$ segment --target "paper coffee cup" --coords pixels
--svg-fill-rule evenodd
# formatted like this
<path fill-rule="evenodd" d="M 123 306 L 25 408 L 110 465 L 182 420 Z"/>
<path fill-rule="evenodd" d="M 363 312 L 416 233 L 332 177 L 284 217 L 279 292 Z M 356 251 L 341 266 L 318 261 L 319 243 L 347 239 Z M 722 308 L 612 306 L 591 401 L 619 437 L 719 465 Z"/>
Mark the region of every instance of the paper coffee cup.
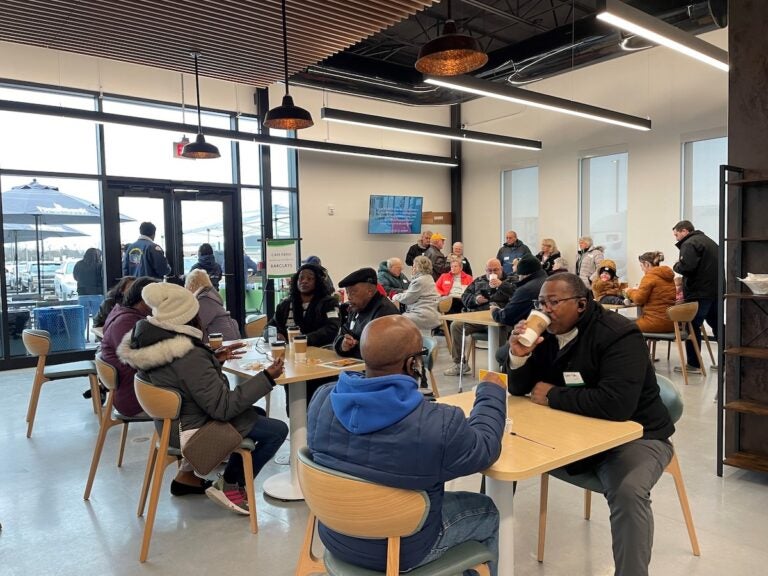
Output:
<path fill-rule="evenodd" d="M 551 321 L 550 317 L 542 312 L 533 309 L 526 320 L 526 329 L 524 333 L 518 336 L 518 341 L 524 346 L 529 347 L 533 345 L 537 339 L 547 328 Z"/>
<path fill-rule="evenodd" d="M 223 340 L 223 335 L 220 333 L 210 333 L 208 340 L 210 348 L 215 351 L 222 346 Z"/>
<path fill-rule="evenodd" d="M 276 341 L 271 344 L 271 355 L 274 360 L 285 357 L 285 342 Z"/>
<path fill-rule="evenodd" d="M 292 347 L 294 338 L 301 333 L 300 329 L 296 326 L 289 326 L 287 328 L 288 346 Z"/>
<path fill-rule="evenodd" d="M 295 358 L 298 361 L 305 361 L 307 352 L 307 336 L 299 334 L 294 337 L 293 342 L 293 346 Z"/>
<path fill-rule="evenodd" d="M 488 275 L 488 279 L 489 281 L 496 280 L 498 279 L 498 275 L 494 273 L 492 273 Z"/>

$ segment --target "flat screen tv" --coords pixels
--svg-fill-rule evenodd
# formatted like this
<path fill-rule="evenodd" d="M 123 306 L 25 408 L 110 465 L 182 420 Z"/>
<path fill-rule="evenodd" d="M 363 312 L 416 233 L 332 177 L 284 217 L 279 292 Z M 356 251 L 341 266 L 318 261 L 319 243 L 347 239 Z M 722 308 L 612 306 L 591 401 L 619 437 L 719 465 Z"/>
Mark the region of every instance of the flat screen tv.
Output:
<path fill-rule="evenodd" d="M 423 197 L 384 195 L 370 195 L 368 230 L 368 234 L 421 234 L 421 228 Z"/>

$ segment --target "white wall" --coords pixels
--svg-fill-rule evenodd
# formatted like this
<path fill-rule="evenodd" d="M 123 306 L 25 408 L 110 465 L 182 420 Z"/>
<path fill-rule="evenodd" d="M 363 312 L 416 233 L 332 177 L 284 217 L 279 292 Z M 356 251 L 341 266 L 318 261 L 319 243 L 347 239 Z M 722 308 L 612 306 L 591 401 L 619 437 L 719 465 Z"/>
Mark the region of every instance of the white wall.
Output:
<path fill-rule="evenodd" d="M 539 233 L 543 237 L 554 237 L 570 263 L 574 263 L 578 230 L 578 160 L 585 152 L 620 147 L 629 153 L 628 178 L 628 240 L 629 282 L 636 283 L 640 277 L 639 267 L 631 265 L 641 252 L 661 249 L 670 265 L 678 258 L 670 228 L 680 219 L 681 169 L 681 143 L 690 135 L 710 131 L 709 137 L 726 135 L 727 103 L 727 74 L 664 48 L 655 48 L 588 67 L 531 85 L 529 89 L 653 119 L 653 130 L 642 132 L 485 98 L 463 105 L 463 120 L 470 129 L 543 140 L 543 150 L 538 153 L 467 144 L 464 148 L 464 222 L 465 250 L 471 260 L 479 262 L 495 255 L 501 240 L 500 175 L 503 170 L 532 165 L 539 165 L 540 207 Z M 705 40 L 726 48 L 727 31 L 717 31 L 701 36 Z M 524 238 L 534 252 L 539 248 L 539 238 Z"/>

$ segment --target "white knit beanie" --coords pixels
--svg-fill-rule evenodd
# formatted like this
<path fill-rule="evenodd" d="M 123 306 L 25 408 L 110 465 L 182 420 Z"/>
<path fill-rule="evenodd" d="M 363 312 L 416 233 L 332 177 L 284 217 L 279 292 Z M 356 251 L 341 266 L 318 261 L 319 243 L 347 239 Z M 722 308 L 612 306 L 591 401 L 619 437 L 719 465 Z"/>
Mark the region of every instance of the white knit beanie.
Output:
<path fill-rule="evenodd" d="M 200 331 L 186 324 L 198 314 L 199 308 L 199 303 L 193 294 L 184 287 L 169 283 L 153 283 L 147 285 L 142 291 L 142 299 L 152 310 L 152 316 L 148 317 L 149 322 L 164 329 L 199 337 Z"/>

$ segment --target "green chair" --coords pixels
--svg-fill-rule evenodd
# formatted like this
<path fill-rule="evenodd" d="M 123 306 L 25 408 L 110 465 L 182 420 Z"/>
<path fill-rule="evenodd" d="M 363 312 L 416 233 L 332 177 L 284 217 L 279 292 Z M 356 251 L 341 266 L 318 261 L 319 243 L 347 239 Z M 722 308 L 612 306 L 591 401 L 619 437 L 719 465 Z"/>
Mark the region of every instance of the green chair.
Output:
<path fill-rule="evenodd" d="M 547 513 L 548 481 L 550 475 L 581 488 L 585 489 L 584 516 L 588 521 L 591 513 L 591 492 L 604 493 L 603 487 L 597 475 L 592 472 L 587 472 L 575 475 L 568 474 L 563 467 L 541 475 L 539 531 L 537 558 L 539 562 L 543 562 Z M 687 528 L 693 555 L 700 556 L 700 550 L 683 479 L 677 455 L 673 452 L 672 458 L 665 471 L 673 476 L 679 500 Z M 668 410 L 673 421 L 677 423 L 683 412 L 683 401 L 681 395 L 672 381 L 657 373 L 656 376 L 661 398 Z"/>
<path fill-rule="evenodd" d="M 298 473 L 303 494 L 310 511 L 304 542 L 295 575 L 303 576 L 316 572 L 324 572 L 332 576 L 395 576 L 399 575 L 400 539 L 412 535 L 421 529 L 429 511 L 429 499 L 426 492 L 384 486 L 324 467 L 314 462 L 307 446 L 298 451 Z M 311 546 L 314 536 L 316 520 L 332 530 L 354 537 L 370 539 L 387 539 L 387 569 L 381 573 L 349 564 L 335 557 L 326 550 L 322 561 L 312 554 Z M 408 576 L 458 576 L 471 568 L 481 576 L 488 576 L 489 570 L 487 563 L 493 559 L 492 553 L 482 544 L 470 541 L 451 548 L 439 559 L 408 572 Z"/>

